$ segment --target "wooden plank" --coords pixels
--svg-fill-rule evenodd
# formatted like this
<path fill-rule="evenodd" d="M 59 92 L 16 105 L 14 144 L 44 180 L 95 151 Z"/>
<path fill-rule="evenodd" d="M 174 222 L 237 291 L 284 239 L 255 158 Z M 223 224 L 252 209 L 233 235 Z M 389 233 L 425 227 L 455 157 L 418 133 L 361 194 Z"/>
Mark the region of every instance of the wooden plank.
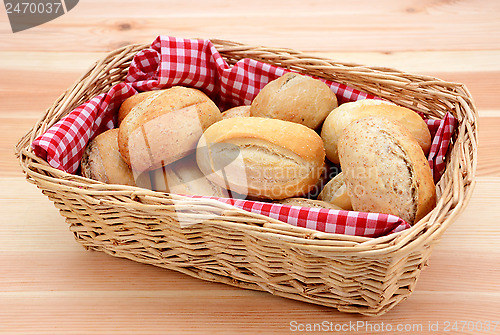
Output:
<path fill-rule="evenodd" d="M 267 1 L 260 6 L 236 4 L 228 7 L 223 2 L 208 9 L 199 1 L 193 1 L 176 6 L 177 10 L 167 10 L 157 1 L 151 7 L 144 6 L 138 11 L 134 2 L 121 4 L 123 12 L 137 14 L 117 15 L 109 14 L 117 11 L 113 8 L 101 10 L 101 4 L 82 2 L 69 13 L 43 25 L 19 34 L 6 35 L 0 42 L 0 50 L 77 51 L 108 51 L 130 43 L 147 43 L 160 34 L 182 37 L 222 38 L 254 44 L 281 47 L 288 47 L 306 51 L 397 51 L 420 50 L 494 50 L 500 43 L 500 35 L 497 35 L 500 9 L 497 1 L 437 2 L 425 2 L 417 4 L 410 1 L 384 7 L 367 0 L 348 5 L 329 2 L 312 3 L 280 1 L 271 6 Z"/>
<path fill-rule="evenodd" d="M 500 176 L 500 155 L 498 155 L 498 148 L 500 136 L 499 134 L 500 124 L 500 118 L 494 117 L 490 118 L 479 118 L 479 130 L 478 139 L 479 143 L 478 150 L 478 159 L 477 176 Z"/>
<path fill-rule="evenodd" d="M 155 296 L 140 295 L 134 296 L 117 294 L 110 297 L 106 292 L 76 294 L 69 291 L 64 297 L 58 294 L 38 295 L 38 291 L 27 297 L 17 296 L 4 298 L 5 303 L 10 306 L 0 327 L 0 331 L 12 334 L 100 334 L 157 334 L 161 332 L 176 334 L 197 334 L 201 333 L 220 334 L 289 334 L 293 332 L 325 322 L 333 330 L 323 330 L 335 332 L 335 324 L 343 325 L 353 323 L 359 326 L 350 332 L 362 334 L 372 333 L 383 323 L 392 327 L 392 331 L 376 331 L 379 334 L 425 334 L 436 333 L 429 330 L 430 324 L 438 323 L 438 328 L 443 334 L 446 326 L 445 321 L 451 322 L 458 321 L 458 331 L 453 333 L 449 323 L 447 329 L 452 334 L 478 334 L 474 330 L 468 331 L 466 327 L 462 330 L 461 320 L 477 322 L 484 322 L 499 317 L 495 310 L 499 305 L 499 297 L 495 295 L 472 293 L 461 293 L 439 294 L 435 292 L 416 292 L 412 298 L 414 303 L 407 301 L 396 307 L 391 314 L 375 318 L 348 315 L 329 309 L 323 309 L 274 297 L 263 298 L 262 293 L 242 297 L 235 295 L 226 297 L 217 291 L 207 291 L 205 295 L 184 295 L 184 290 L 175 296 L 164 296 L 160 293 Z M 409 331 L 394 331 L 399 324 L 404 325 Z"/>
<path fill-rule="evenodd" d="M 39 117 L 33 118 L 4 118 L 0 117 L 0 172 L 0 177 L 15 176 L 19 176 L 21 172 L 21 168 L 15 154 L 15 147 L 17 143 L 21 138 L 35 123 Z"/>

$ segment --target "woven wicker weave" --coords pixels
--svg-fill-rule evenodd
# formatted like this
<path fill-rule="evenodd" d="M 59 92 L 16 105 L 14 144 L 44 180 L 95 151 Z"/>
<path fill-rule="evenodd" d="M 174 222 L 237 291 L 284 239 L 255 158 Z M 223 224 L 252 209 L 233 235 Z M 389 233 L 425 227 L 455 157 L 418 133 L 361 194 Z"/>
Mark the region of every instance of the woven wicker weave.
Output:
<path fill-rule="evenodd" d="M 426 76 L 409 74 L 391 69 L 368 67 L 309 56 L 292 50 L 249 46 L 222 40 L 211 40 L 230 65 L 243 58 L 250 58 L 342 83 L 424 113 L 429 117 L 441 118 L 449 110 L 459 121 L 447 158 L 447 169 L 437 185 L 438 201 L 435 209 L 411 228 L 402 232 L 379 238 L 367 238 L 323 233 L 292 226 L 209 199 L 195 199 L 161 193 L 134 187 L 104 184 L 54 169 L 34 154 L 30 146 L 34 139 L 77 106 L 123 80 L 133 56 L 148 45 L 131 45 L 114 51 L 98 62 L 71 87 L 57 99 L 30 131 L 18 142 L 17 151 L 21 165 L 29 181 L 37 185 L 54 203 L 66 219 L 77 240 L 87 248 L 149 264 L 179 271 L 200 279 L 224 283 L 248 289 L 262 290 L 280 296 L 336 308 L 341 311 L 375 315 L 383 314 L 411 294 L 422 269 L 426 264 L 433 247 L 450 224 L 464 208 L 472 194 L 477 156 L 477 136 L 476 111 L 470 94 L 462 84 L 452 83 Z M 178 221 L 182 216 L 200 220 L 199 224 L 181 229 Z"/>

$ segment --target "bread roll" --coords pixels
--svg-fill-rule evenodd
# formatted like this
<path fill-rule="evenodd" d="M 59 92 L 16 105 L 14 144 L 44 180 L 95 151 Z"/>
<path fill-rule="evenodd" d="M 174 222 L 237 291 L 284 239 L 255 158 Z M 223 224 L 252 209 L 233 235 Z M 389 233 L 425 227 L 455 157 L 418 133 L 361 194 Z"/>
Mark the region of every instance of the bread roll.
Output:
<path fill-rule="evenodd" d="M 317 133 L 311 129 L 300 124 L 274 119 L 255 117 L 237 117 L 223 120 L 212 125 L 204 133 L 200 140 L 197 150 L 197 162 L 202 172 L 214 183 L 238 193 L 247 194 L 251 197 L 270 199 L 281 199 L 300 196 L 310 191 L 316 184 L 322 172 L 325 154 L 321 139 Z"/>
<path fill-rule="evenodd" d="M 140 103 L 149 97 L 153 95 L 158 95 L 162 93 L 162 90 L 155 90 L 151 91 L 148 91 L 140 93 L 138 93 L 128 98 L 122 103 L 118 112 L 118 126 L 119 126 L 125 117 L 126 117 L 133 107 Z"/>
<path fill-rule="evenodd" d="M 314 208 L 321 208 L 338 210 L 342 210 L 343 209 L 335 205 L 324 201 L 311 199 L 307 198 L 288 198 L 281 200 L 275 202 L 278 203 L 293 206 L 309 207 Z"/>
<path fill-rule="evenodd" d="M 343 173 L 339 173 L 326 184 L 319 195 L 318 194 L 318 199 L 332 204 L 336 206 L 345 210 L 352 210 L 352 205 L 346 187 Z"/>
<path fill-rule="evenodd" d="M 317 129 L 328 115 L 337 105 L 337 99 L 335 95 L 325 83 L 317 79 L 295 73 L 287 73 L 281 77 L 268 83 L 258 94 L 252 102 L 250 112 L 252 116 L 273 118 L 302 124 L 312 129 Z"/>
<path fill-rule="evenodd" d="M 321 136 L 324 142 L 327 158 L 334 163 L 339 164 L 337 143 L 340 136 L 347 125 L 356 120 L 369 116 L 381 116 L 398 121 L 409 130 L 411 134 L 415 137 L 424 151 L 426 156 L 431 146 L 431 136 L 428 127 L 422 118 L 415 112 L 407 108 L 394 105 L 394 104 L 380 100 L 370 99 L 366 99 L 353 102 L 345 103 L 336 108 L 328 115 L 323 124 L 321 132 Z"/>
<path fill-rule="evenodd" d="M 129 185 L 134 186 L 136 185 L 132 171 L 128 165 L 123 160 L 118 150 L 118 143 L 117 141 L 118 129 L 112 129 L 104 132 L 94 138 L 87 146 L 84 152 L 81 163 L 81 172 L 84 177 L 107 183 Z"/>
<path fill-rule="evenodd" d="M 139 173 L 159 168 L 169 164 L 188 155 L 193 152 L 202 133 L 210 125 L 222 119 L 219 109 L 204 93 L 199 90 L 177 86 L 163 91 L 159 94 L 150 96 L 133 108 L 120 125 L 118 138 L 119 150 L 125 162 Z"/>
<path fill-rule="evenodd" d="M 434 208 L 436 201 L 436 192 L 429 164 L 420 145 L 407 129 L 398 122 L 382 117 L 368 117 L 350 123 L 345 129 L 339 139 L 338 145 L 340 161 L 346 185 L 353 209 L 357 211 L 385 213 L 397 215 L 410 224 L 414 224 Z"/>
<path fill-rule="evenodd" d="M 224 119 L 236 117 L 249 117 L 250 115 L 250 106 L 239 106 L 229 109 L 222 113 L 222 118 Z"/>
<path fill-rule="evenodd" d="M 214 196 L 219 197 L 230 197 L 227 191 L 221 187 L 209 181 L 203 174 L 198 167 L 196 160 L 196 155 L 192 154 L 166 166 L 155 170 L 150 171 L 152 190 L 186 195 Z"/>

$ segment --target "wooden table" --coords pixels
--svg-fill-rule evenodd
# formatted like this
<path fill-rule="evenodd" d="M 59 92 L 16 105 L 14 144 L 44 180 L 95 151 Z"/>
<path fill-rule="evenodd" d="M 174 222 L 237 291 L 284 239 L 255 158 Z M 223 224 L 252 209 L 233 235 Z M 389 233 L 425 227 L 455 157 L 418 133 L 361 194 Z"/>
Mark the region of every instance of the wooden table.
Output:
<path fill-rule="evenodd" d="M 428 333 L 438 327 L 439 333 L 500 333 L 500 324 L 492 331 L 500 316 L 500 165 L 498 129 L 500 125 L 500 1 L 401 1 L 391 0 L 369 1 L 293 0 L 281 1 L 167 1 L 153 0 L 131 1 L 108 1 L 86 0 L 81 2 L 67 14 L 41 26 L 12 34 L 4 9 L 0 9 L 0 295 L 0 334 L 75 334 L 296 333 L 314 323 L 322 323 L 331 333 L 344 327 L 344 333 L 364 334 L 373 331 L 404 326 L 407 334 Z M 384 316 L 373 318 L 342 313 L 331 309 L 276 297 L 266 293 L 244 290 L 194 279 L 178 273 L 86 250 L 75 242 L 64 221 L 50 201 L 23 179 L 13 148 L 18 139 L 32 126 L 46 108 L 95 61 L 111 50 L 127 44 L 151 42 L 159 33 L 181 37 L 224 38 L 249 44 L 291 48 L 344 61 L 391 67 L 414 73 L 430 74 L 446 80 L 465 83 L 474 97 L 479 111 L 480 142 L 476 189 L 468 207 L 446 233 L 432 254 L 429 265 L 421 274 L 415 293 Z M 478 321 L 491 323 L 491 331 L 477 332 Z M 353 324 L 362 328 L 345 328 Z"/>

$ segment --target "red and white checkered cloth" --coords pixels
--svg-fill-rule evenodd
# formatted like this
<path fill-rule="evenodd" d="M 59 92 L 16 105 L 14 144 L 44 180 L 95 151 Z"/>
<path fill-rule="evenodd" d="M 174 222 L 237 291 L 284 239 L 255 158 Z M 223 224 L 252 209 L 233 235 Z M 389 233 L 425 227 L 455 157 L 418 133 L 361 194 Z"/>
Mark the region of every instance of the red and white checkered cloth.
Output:
<path fill-rule="evenodd" d="M 188 86 L 202 90 L 223 110 L 234 106 L 250 104 L 259 91 L 269 82 L 281 76 L 289 70 L 250 59 L 239 60 L 234 66 L 229 66 L 209 40 L 186 39 L 164 36 L 159 36 L 150 47 L 137 53 L 132 62 L 124 82 L 113 86 L 109 92 L 98 95 L 75 109 L 50 128 L 33 142 L 32 146 L 35 154 L 45 160 L 53 167 L 71 173 L 77 172 L 84 149 L 89 141 L 100 133 L 116 126 L 118 108 L 125 99 L 139 92 L 166 88 L 176 85 Z M 402 220 L 391 215 L 328 210 L 324 209 L 297 208 L 293 206 L 263 203 L 245 200 L 237 200 L 233 205 L 249 210 L 274 217 L 288 223 L 324 231 L 366 236 L 378 236 L 406 228 L 410 226 Z M 426 120 L 433 137 L 431 152 L 428 158 L 437 182 L 445 167 L 444 160 L 456 121 L 450 113 L 442 120 Z M 339 104 L 362 99 L 377 99 L 377 97 L 338 83 L 328 81 L 318 78 L 328 84 L 337 97 Z M 236 201 L 232 199 L 219 199 L 225 202 Z M 376 228 L 384 225 L 384 229 Z"/>
<path fill-rule="evenodd" d="M 205 198 L 214 199 L 250 212 L 261 214 L 298 227 L 307 228 L 323 232 L 368 237 L 377 237 L 401 231 L 410 227 L 404 220 L 394 215 L 386 214 L 361 212 L 341 210 L 335 210 L 323 208 L 312 208 L 255 201 L 230 198 L 225 198 L 192 196 L 196 198 Z"/>

